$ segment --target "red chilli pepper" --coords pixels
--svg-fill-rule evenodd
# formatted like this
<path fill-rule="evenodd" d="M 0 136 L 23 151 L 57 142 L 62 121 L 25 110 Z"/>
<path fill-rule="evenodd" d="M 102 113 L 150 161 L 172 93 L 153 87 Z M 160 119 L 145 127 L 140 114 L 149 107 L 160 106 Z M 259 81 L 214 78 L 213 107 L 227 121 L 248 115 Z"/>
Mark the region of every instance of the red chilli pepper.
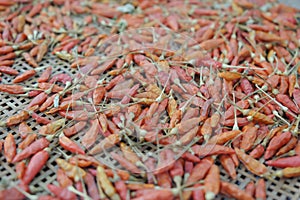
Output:
<path fill-rule="evenodd" d="M 60 186 L 64 188 L 69 186 L 73 184 L 73 182 L 65 173 L 62 169 L 58 168 L 56 172 L 56 176 L 57 182 L 58 182 Z"/>
<path fill-rule="evenodd" d="M 173 193 L 169 190 L 163 189 L 165 190 L 148 189 L 143 189 L 142 192 L 141 196 L 134 198 L 131 199 L 134 200 L 145 200 L 162 199 L 173 199 L 174 197 Z"/>
<path fill-rule="evenodd" d="M 203 187 L 204 186 L 200 184 L 196 184 L 193 186 L 192 197 L 193 199 L 196 200 L 205 200 L 205 193 Z"/>
<path fill-rule="evenodd" d="M 12 162 L 16 154 L 16 145 L 14 137 L 10 132 L 6 137 L 4 141 L 4 154 L 7 162 L 10 163 Z"/>
<path fill-rule="evenodd" d="M 49 158 L 49 152 L 45 149 L 41 151 L 40 151 L 31 158 L 28 165 L 24 175 L 23 179 L 22 179 L 25 184 L 29 184 L 40 171 L 46 163 Z"/>
<path fill-rule="evenodd" d="M 249 95 L 250 94 L 254 92 L 253 86 L 252 85 L 248 79 L 244 78 L 242 78 L 240 84 L 241 87 L 245 94 Z"/>
<path fill-rule="evenodd" d="M 4 66 L 0 66 L 0 72 L 5 73 L 3 74 L 13 75 L 17 75 L 20 73 L 18 71 L 10 67 Z"/>
<path fill-rule="evenodd" d="M 121 166 L 122 166 L 127 170 L 128 170 L 133 173 L 140 174 L 141 172 L 142 171 L 133 164 L 120 155 L 114 152 L 109 153 L 111 154 L 112 158 L 119 162 Z"/>
<path fill-rule="evenodd" d="M 186 181 L 186 184 L 194 183 L 204 178 L 207 173 L 213 164 L 213 160 L 208 158 L 206 158 L 201 161 L 201 162 L 196 165 L 195 165 L 190 174 L 190 175 Z M 188 198 L 192 195 L 192 191 L 184 191 L 183 193 L 184 199 L 190 199 Z"/>
<path fill-rule="evenodd" d="M 254 126 L 251 126 L 247 125 L 243 127 L 243 133 L 244 131 L 242 139 L 240 143 L 240 148 L 245 150 L 246 151 L 250 150 L 252 147 L 254 143 L 257 136 L 257 134 L 258 128 Z"/>
<path fill-rule="evenodd" d="M 277 100 L 285 106 L 289 108 L 292 111 L 297 114 L 299 114 L 299 110 L 292 100 L 291 100 L 289 96 L 284 94 L 277 94 L 276 97 Z"/>
<path fill-rule="evenodd" d="M 225 170 L 232 179 L 236 179 L 237 173 L 236 175 L 236 170 L 235 165 L 231 157 L 225 154 L 224 155 L 220 155 L 220 160 L 221 164 Z"/>
<path fill-rule="evenodd" d="M 80 131 L 85 127 L 87 123 L 85 121 L 81 121 L 72 126 L 68 128 L 65 128 L 63 131 L 65 136 L 69 137 L 74 135 Z"/>
<path fill-rule="evenodd" d="M 249 155 L 256 159 L 260 158 L 264 153 L 265 149 L 263 145 L 260 144 L 258 145 L 251 151 Z"/>
<path fill-rule="evenodd" d="M 34 97 L 30 103 L 28 104 L 27 108 L 28 108 L 32 107 L 36 105 L 40 105 L 43 104 L 48 97 L 48 95 L 44 92 L 41 93 Z"/>
<path fill-rule="evenodd" d="M 49 82 L 52 83 L 57 82 L 61 82 L 65 84 L 68 82 L 72 82 L 72 78 L 67 74 L 61 73 L 62 74 L 57 74 L 52 77 Z"/>
<path fill-rule="evenodd" d="M 239 159 L 245 166 L 248 170 L 254 174 L 259 176 L 264 174 L 268 171 L 265 165 L 261 163 L 257 160 L 252 157 L 241 150 L 237 148 L 235 148 L 235 151 Z"/>
<path fill-rule="evenodd" d="M 173 168 L 175 164 L 175 155 L 173 151 L 169 149 L 165 149 L 159 153 L 159 161 L 154 172 L 155 176 L 156 175 L 169 170 Z"/>
<path fill-rule="evenodd" d="M 31 115 L 32 118 L 35 119 L 38 124 L 41 124 L 46 125 L 50 123 L 51 121 L 48 119 L 39 115 L 34 112 L 32 112 Z"/>
<path fill-rule="evenodd" d="M 157 185 L 163 188 L 171 188 L 172 186 L 172 180 L 169 173 L 167 171 L 162 173 L 161 172 L 158 176 L 157 174 Z"/>
<path fill-rule="evenodd" d="M 26 138 L 28 134 L 32 133 L 33 131 L 30 126 L 28 126 L 26 122 L 22 122 L 21 124 L 20 122 L 19 128 L 18 130 L 20 135 L 22 139 Z"/>
<path fill-rule="evenodd" d="M 254 198 L 244 191 L 240 189 L 235 185 L 227 182 L 221 181 L 221 193 L 226 195 L 227 196 L 232 197 L 238 200 L 254 200 Z"/>
<path fill-rule="evenodd" d="M 84 178 L 84 182 L 86 183 L 88 189 L 88 193 L 90 197 L 94 200 L 98 200 L 99 199 L 99 195 L 97 185 L 96 183 L 93 175 L 89 173 L 88 172 Z"/>
<path fill-rule="evenodd" d="M 245 189 L 245 192 L 252 196 L 256 195 L 255 194 L 255 185 L 253 181 L 251 181 L 246 185 Z"/>
<path fill-rule="evenodd" d="M 214 199 L 218 194 L 220 190 L 220 171 L 218 166 L 216 165 L 212 165 L 204 181 L 205 195 L 205 199 L 209 200 L 210 199 Z"/>
<path fill-rule="evenodd" d="M 38 65 L 36 61 L 34 59 L 29 53 L 25 52 L 22 54 L 27 63 L 33 67 L 38 67 Z"/>
<path fill-rule="evenodd" d="M 47 187 L 51 193 L 52 193 L 60 199 L 65 200 L 77 199 L 76 198 L 76 194 L 75 194 L 67 189 L 67 188 L 60 187 L 55 185 L 49 184 L 48 183 Z"/>
<path fill-rule="evenodd" d="M 39 90 L 33 90 L 28 92 L 28 97 L 34 97 L 43 92 Z"/>
<path fill-rule="evenodd" d="M 272 138 L 268 146 L 264 155 L 264 157 L 266 160 L 271 158 L 272 156 L 276 154 L 277 150 L 289 142 L 289 141 L 292 136 L 293 135 L 289 132 L 279 132 L 277 135 Z"/>
<path fill-rule="evenodd" d="M 115 182 L 114 185 L 116 189 L 116 190 L 119 195 L 121 199 L 122 200 L 126 200 L 127 198 L 127 192 L 128 190 L 126 185 L 124 181 L 123 180 L 119 180 Z"/>
<path fill-rule="evenodd" d="M 29 134 L 22 142 L 18 144 L 18 148 L 23 150 L 25 148 L 31 144 L 37 137 L 37 134 L 31 133 L 33 134 Z"/>
<path fill-rule="evenodd" d="M 84 150 L 81 149 L 79 145 L 78 145 L 63 134 L 62 133 L 59 137 L 59 142 L 60 146 L 64 148 L 64 149 L 69 151 L 73 153 L 84 154 L 85 154 Z"/>
<path fill-rule="evenodd" d="M 13 83 L 17 83 L 22 82 L 30 78 L 36 74 L 36 71 L 32 69 L 33 70 L 28 70 L 26 71 L 22 74 L 18 76 L 14 79 L 13 78 Z"/>
<path fill-rule="evenodd" d="M 276 159 L 277 160 L 272 160 L 266 161 L 266 164 L 269 166 L 278 167 L 278 168 L 295 167 L 300 167 L 300 156 L 298 155 L 296 156 L 287 157 Z"/>
<path fill-rule="evenodd" d="M 25 199 L 25 198 L 24 194 L 19 191 L 19 190 L 14 187 L 11 188 L 3 190 L 0 191 L 0 199 L 17 200 L 21 200 Z M 17 186 L 21 189 L 27 192 L 29 192 L 29 189 L 28 184 L 26 184 L 22 182 L 20 182 Z"/>
<path fill-rule="evenodd" d="M 196 145 L 193 146 L 192 149 L 197 156 L 201 157 L 205 157 L 211 155 L 228 154 L 233 154 L 234 152 L 235 151 L 231 148 L 224 146 L 220 145 L 208 144 L 204 146 Z"/>
<path fill-rule="evenodd" d="M 293 148 L 297 145 L 298 139 L 298 138 L 293 136 L 287 144 L 282 147 L 277 151 L 276 156 L 279 156 L 288 152 L 293 149 L 295 149 Z"/>
<path fill-rule="evenodd" d="M 266 200 L 266 184 L 264 180 L 265 179 L 259 179 L 256 184 L 255 197 L 257 199 L 262 200 Z"/>
<path fill-rule="evenodd" d="M 44 137 L 35 141 L 18 154 L 17 154 L 13 160 L 14 164 L 16 162 L 18 162 L 29 157 L 34 154 L 49 146 L 50 142 L 45 138 Z"/>
<path fill-rule="evenodd" d="M 83 189 L 83 185 L 81 181 L 79 181 L 75 183 L 75 186 L 76 190 L 80 191 L 78 192 L 83 192 L 84 190 Z M 79 198 L 82 200 L 84 200 L 84 197 Z"/>
<path fill-rule="evenodd" d="M 19 85 L 14 85 L 16 84 L 10 85 L 0 84 L 0 91 L 2 92 L 6 92 L 10 94 L 24 94 L 25 92 L 25 90 L 23 86 Z"/>
<path fill-rule="evenodd" d="M 42 82 L 47 82 L 51 75 L 52 69 L 51 65 L 50 67 L 46 68 L 44 72 L 42 74 L 37 80 L 37 82 L 41 83 Z"/>
<path fill-rule="evenodd" d="M 26 165 L 24 161 L 17 163 L 16 166 L 16 174 L 18 179 L 22 179 L 25 173 L 26 169 Z"/>
<path fill-rule="evenodd" d="M 53 105 L 54 101 L 54 99 L 58 96 L 60 97 L 58 93 L 57 93 L 55 94 L 54 94 L 46 99 L 42 105 L 40 106 L 39 110 L 40 112 L 44 112 L 47 108 Z"/>
<path fill-rule="evenodd" d="M 94 120 L 93 122 L 92 120 L 91 127 L 89 129 L 84 135 L 81 140 L 82 145 L 87 148 L 91 147 L 95 142 L 100 131 L 100 126 L 98 120 Z"/>

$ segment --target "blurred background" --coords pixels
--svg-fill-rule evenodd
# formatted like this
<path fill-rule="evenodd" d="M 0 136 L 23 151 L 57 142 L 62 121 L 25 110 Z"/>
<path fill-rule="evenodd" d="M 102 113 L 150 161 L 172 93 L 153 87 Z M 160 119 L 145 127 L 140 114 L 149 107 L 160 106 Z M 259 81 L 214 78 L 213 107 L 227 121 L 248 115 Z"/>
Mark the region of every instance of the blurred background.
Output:
<path fill-rule="evenodd" d="M 300 9 L 300 0 L 279 0 L 279 2 L 286 4 L 290 6 L 292 6 Z"/>

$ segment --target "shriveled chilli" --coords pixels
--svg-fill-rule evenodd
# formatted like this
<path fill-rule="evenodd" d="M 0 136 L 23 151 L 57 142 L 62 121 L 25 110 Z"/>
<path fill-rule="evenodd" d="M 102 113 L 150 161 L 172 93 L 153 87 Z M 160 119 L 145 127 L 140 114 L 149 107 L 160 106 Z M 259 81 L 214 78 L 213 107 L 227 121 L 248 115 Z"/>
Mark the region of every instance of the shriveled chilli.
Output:
<path fill-rule="evenodd" d="M 299 10 L 278 3 L 253 0 L 213 1 L 199 2 L 192 0 L 168 1 L 164 0 L 155 2 L 144 0 L 129 2 L 91 2 L 87 4 L 78 0 L 66 1 L 57 0 L 32 3 L 28 0 L 0 1 L 1 18 L 0 31 L 0 89 L 3 100 L 11 95 L 28 100 L 20 106 L 20 110 L 2 119 L 0 125 L 3 138 L 0 142 L 0 151 L 11 169 L 9 173 L 16 172 L 11 177 L 16 177 L 22 181 L 9 180 L 12 185 L 0 191 L 0 198 L 19 199 L 37 199 L 34 191 L 29 191 L 29 187 L 41 170 L 54 170 L 51 166 L 54 159 L 59 168 L 55 171 L 58 184 L 51 182 L 46 185 L 51 195 L 43 195 L 40 199 L 99 199 L 213 199 L 220 194 L 239 199 L 268 199 L 266 186 L 268 180 L 258 179 L 256 183 L 250 182 L 244 190 L 229 181 L 240 177 L 238 168 L 240 161 L 249 173 L 267 178 L 271 175 L 288 178 L 300 176 L 300 143 L 298 137 L 300 117 L 299 62 L 300 36 L 298 14 Z M 72 68 L 74 76 L 60 71 L 61 60 Z M 264 155 L 266 165 L 284 169 L 271 172 L 259 159 Z M 219 174 L 222 167 L 231 178 L 227 180 Z M 57 59 L 53 66 L 46 65 L 47 59 Z M 37 131 L 31 129 L 37 122 L 40 126 Z M 17 68 L 20 61 L 24 64 L 24 69 Z M 18 126 L 16 133 L 10 131 Z M 23 194 L 19 189 L 29 192 Z"/>

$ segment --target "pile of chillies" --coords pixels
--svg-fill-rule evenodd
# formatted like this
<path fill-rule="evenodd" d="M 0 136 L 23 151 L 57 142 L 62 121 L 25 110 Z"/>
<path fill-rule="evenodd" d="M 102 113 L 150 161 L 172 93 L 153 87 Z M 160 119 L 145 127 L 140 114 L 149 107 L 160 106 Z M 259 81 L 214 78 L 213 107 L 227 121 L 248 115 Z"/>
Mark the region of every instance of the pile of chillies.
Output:
<path fill-rule="evenodd" d="M 15 179 L 5 184 L 0 180 L 0 199 L 111 199 L 115 200 L 176 199 L 214 199 L 219 195 L 242 200 L 267 198 L 267 183 L 277 178 L 300 177 L 300 143 L 299 139 L 300 105 L 300 66 L 300 19 L 299 10 L 273 1 L 254 0 L 210 1 L 186 0 L 138 0 L 114 2 L 109 1 L 51 0 L 38 1 L 22 0 L 0 0 L 0 63 L 1 93 L 29 99 L 29 103 L 15 114 L 1 120 L 0 152 L 15 173 Z M 56 180 L 46 185 L 47 189 L 40 195 L 30 190 L 30 183 L 45 169 L 52 156 L 56 156 Z M 56 73 L 53 66 L 40 66 L 42 61 L 54 57 L 67 63 L 76 74 Z M 237 169 L 240 165 L 256 178 L 243 188 L 231 182 L 238 178 Z M 15 62 L 20 58 L 32 68 L 28 70 L 17 69 Z M 35 132 L 28 123 L 29 119 L 34 121 L 41 127 Z M 229 178 L 222 181 L 220 170 L 225 170 Z M 17 132 L 7 134 L 7 130 L 15 127 Z M 36 84 L 29 86 L 25 83 L 34 80 Z"/>

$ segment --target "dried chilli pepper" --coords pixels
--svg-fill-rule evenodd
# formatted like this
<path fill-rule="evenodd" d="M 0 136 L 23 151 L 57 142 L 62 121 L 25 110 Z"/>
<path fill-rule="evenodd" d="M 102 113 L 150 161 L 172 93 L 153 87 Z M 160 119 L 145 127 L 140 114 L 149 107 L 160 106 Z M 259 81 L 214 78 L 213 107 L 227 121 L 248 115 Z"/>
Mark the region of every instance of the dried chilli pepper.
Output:
<path fill-rule="evenodd" d="M 33 142 L 34 142 L 37 137 L 37 135 L 32 133 L 32 134 L 27 135 L 25 139 L 20 143 L 18 144 L 18 148 L 23 150 L 24 149 L 28 146 Z"/>
<path fill-rule="evenodd" d="M 49 146 L 50 142 L 45 138 L 43 137 L 35 141 L 28 146 L 15 156 L 13 160 L 14 164 L 16 162 L 18 162 L 29 157 L 34 154 L 35 154 L 45 148 Z"/>
<path fill-rule="evenodd" d="M 264 180 L 265 179 L 260 179 L 256 182 L 255 197 L 257 199 L 265 200 L 266 198 L 266 184 Z"/>
<path fill-rule="evenodd" d="M 275 175 L 279 177 L 291 178 L 292 177 L 299 177 L 300 175 L 300 167 L 287 167 L 282 170 L 279 170 L 275 172 Z"/>
<path fill-rule="evenodd" d="M 256 159 L 260 158 L 264 153 L 265 151 L 265 149 L 263 145 L 260 144 L 258 145 L 251 151 L 249 155 Z"/>
<path fill-rule="evenodd" d="M 88 193 L 90 197 L 94 200 L 95 200 L 99 199 L 99 195 L 97 186 L 93 175 L 89 173 L 87 173 L 84 178 L 84 182 L 86 183 L 88 189 Z"/>
<path fill-rule="evenodd" d="M 237 176 L 236 171 L 235 165 L 231 157 L 225 154 L 224 155 L 220 155 L 219 159 L 220 159 L 221 164 L 225 170 L 232 179 L 236 179 Z"/>
<path fill-rule="evenodd" d="M 81 121 L 79 122 L 78 122 L 72 126 L 67 128 L 64 128 L 63 131 L 64 135 L 68 137 L 72 136 L 79 132 L 86 126 L 86 122 L 82 121 Z"/>
<path fill-rule="evenodd" d="M 264 155 L 264 157 L 266 160 L 271 158 L 272 156 L 276 154 L 277 150 L 283 146 L 288 143 L 292 135 L 291 133 L 287 131 L 288 132 L 280 132 L 275 136 L 272 138 L 269 144 L 266 149 L 266 151 Z"/>
<path fill-rule="evenodd" d="M 25 139 L 27 135 L 33 132 L 33 131 L 30 126 L 28 126 L 26 122 L 22 122 L 21 124 L 20 122 L 19 128 L 18 130 L 20 135 L 23 140 L 24 137 Z"/>
<path fill-rule="evenodd" d="M 64 148 L 64 149 L 76 154 L 76 153 L 81 154 L 85 154 L 84 150 L 81 149 L 80 146 L 71 140 L 62 133 L 62 134 L 59 135 L 59 142 L 60 146 Z"/>
<path fill-rule="evenodd" d="M 120 198 L 116 191 L 114 187 L 108 178 L 105 172 L 103 167 L 99 166 L 97 168 L 97 180 L 99 183 L 101 187 L 110 199 L 115 200 L 121 199 Z"/>
<path fill-rule="evenodd" d="M 47 187 L 51 193 L 52 193 L 57 197 L 60 199 L 65 200 L 76 199 L 76 194 L 70 191 L 66 188 L 65 188 L 51 184 L 48 184 Z"/>
<path fill-rule="evenodd" d="M 73 181 L 65 174 L 63 170 L 59 168 L 60 169 L 57 169 L 56 173 L 56 177 L 57 181 L 61 187 L 65 188 L 73 184 Z"/>
<path fill-rule="evenodd" d="M 201 160 L 201 162 L 196 165 L 195 165 L 185 183 L 187 184 L 194 183 L 204 178 L 207 173 L 213 164 L 213 163 L 212 159 L 206 159 L 208 158 Z M 190 191 L 184 191 L 183 193 L 184 199 L 189 199 L 192 194 L 192 192 Z"/>
<path fill-rule="evenodd" d="M 235 185 L 227 182 L 221 181 L 221 188 L 220 192 L 225 195 L 229 197 L 232 197 L 239 200 L 254 200 L 254 198 L 250 195 L 244 191 L 240 189 Z"/>
<path fill-rule="evenodd" d="M 26 169 L 26 165 L 24 161 L 17 163 L 16 166 L 16 172 L 17 178 L 21 180 L 23 177 L 25 173 Z"/>
<path fill-rule="evenodd" d="M 295 137 L 291 137 L 291 139 L 287 142 L 289 143 L 287 143 L 277 151 L 276 156 L 279 156 L 286 153 L 291 150 L 294 149 L 294 148 L 296 145 L 298 141 L 299 140 Z"/>
<path fill-rule="evenodd" d="M 44 166 L 49 158 L 49 154 L 48 149 L 44 149 L 44 150 L 37 152 L 30 160 L 28 164 L 22 180 L 25 184 L 29 184 L 40 171 Z"/>
<path fill-rule="evenodd" d="M 86 172 L 82 169 L 81 168 L 71 164 L 64 160 L 59 158 L 55 159 L 55 160 L 58 166 L 65 172 L 67 176 L 71 178 L 76 182 L 80 180 L 80 178 L 84 178 L 86 174 Z"/>
<path fill-rule="evenodd" d="M 19 83 L 24 81 L 30 78 L 36 74 L 36 70 L 35 70 L 31 69 L 33 70 L 28 70 L 26 71 L 22 74 L 18 76 L 14 79 L 13 78 L 13 83 Z"/>
<path fill-rule="evenodd" d="M 218 166 L 216 165 L 212 165 L 206 176 L 205 180 L 204 181 L 205 199 L 209 200 L 210 199 L 214 199 L 217 194 L 219 193 L 220 189 L 220 171 Z"/>
<path fill-rule="evenodd" d="M 237 148 L 235 148 L 235 151 L 239 159 L 245 166 L 248 170 L 254 174 L 259 176 L 264 174 L 267 173 L 267 169 L 265 165 L 261 163 L 257 160 L 253 158 L 249 155 L 248 155 L 241 150 Z"/>
<path fill-rule="evenodd" d="M 281 158 L 279 158 L 275 160 L 270 160 L 266 161 L 266 163 L 268 166 L 272 166 L 280 168 L 293 167 L 300 167 L 300 156 L 298 155 L 294 156 Z"/>
<path fill-rule="evenodd" d="M 10 132 L 6 137 L 4 141 L 4 154 L 7 162 L 10 163 L 12 162 L 16 155 L 16 143 L 14 137 Z"/>
<path fill-rule="evenodd" d="M 246 185 L 245 190 L 245 192 L 252 196 L 253 198 L 255 194 L 255 189 L 256 189 L 255 185 L 253 181 L 251 181 Z"/>

